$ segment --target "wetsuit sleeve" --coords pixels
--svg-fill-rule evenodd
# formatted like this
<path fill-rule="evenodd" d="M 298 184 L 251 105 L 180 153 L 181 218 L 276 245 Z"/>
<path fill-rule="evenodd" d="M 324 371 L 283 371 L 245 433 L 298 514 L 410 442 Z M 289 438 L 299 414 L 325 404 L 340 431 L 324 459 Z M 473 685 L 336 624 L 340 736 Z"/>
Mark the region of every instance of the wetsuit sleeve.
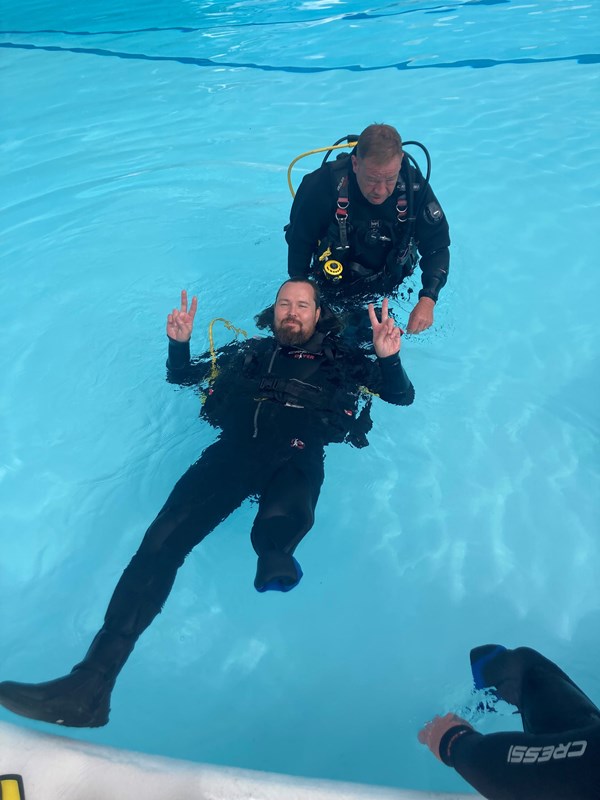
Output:
<path fill-rule="evenodd" d="M 385 401 L 397 405 L 408 405 L 412 404 L 415 394 L 414 388 L 403 367 L 398 353 L 384 358 L 377 357 L 375 362 L 362 353 L 344 351 L 346 376 L 351 377 L 356 383 L 365 387 Z"/>
<path fill-rule="evenodd" d="M 416 222 L 416 233 L 417 245 L 420 256 L 420 267 L 422 271 L 422 287 L 418 297 L 428 297 L 437 302 L 439 293 L 446 283 L 449 269 L 449 248 L 450 242 L 449 227 L 444 213 L 431 187 L 427 185 L 423 199 L 417 195 L 416 199 L 419 209 Z"/>
<path fill-rule="evenodd" d="M 402 365 L 399 354 L 396 354 L 385 358 L 377 358 L 377 364 L 380 374 L 380 387 L 378 393 L 382 400 L 397 405 L 410 405 L 414 400 L 415 393 L 414 388 Z"/>
<path fill-rule="evenodd" d="M 320 241 L 326 232 L 333 218 L 335 209 L 335 200 L 332 189 L 331 177 L 326 166 L 305 176 L 299 186 L 292 205 L 289 224 L 285 228 L 285 237 L 288 244 L 288 272 L 291 277 L 309 277 L 312 257 Z"/>
<path fill-rule="evenodd" d="M 598 800 L 600 783 L 600 725 L 589 728 L 567 731 L 556 734 L 535 735 L 522 733 L 502 733 L 483 735 L 460 726 L 449 729 L 440 741 L 440 755 L 444 763 L 455 768 L 466 781 L 489 800 L 511 800 L 516 797 L 525 797 L 529 800 L 563 800 L 567 797 L 579 800 Z"/>
<path fill-rule="evenodd" d="M 190 356 L 190 342 L 179 342 L 168 337 L 168 356 L 166 364 L 167 370 L 167 378 L 168 382 L 182 385 L 192 385 L 200 383 L 208 376 L 210 369 L 210 365 L 207 354 L 197 359 L 192 360 Z"/>

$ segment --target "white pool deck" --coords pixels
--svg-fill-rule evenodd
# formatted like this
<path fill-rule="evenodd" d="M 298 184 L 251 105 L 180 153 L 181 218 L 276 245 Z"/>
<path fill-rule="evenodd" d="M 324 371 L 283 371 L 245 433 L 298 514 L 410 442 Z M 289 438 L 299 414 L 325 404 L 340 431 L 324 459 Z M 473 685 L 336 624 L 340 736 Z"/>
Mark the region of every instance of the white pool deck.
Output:
<path fill-rule="evenodd" d="M 6 785 L 6 794 L 13 800 L 310 800 L 427 800 L 472 800 L 479 795 L 466 794 L 423 792 L 375 787 L 366 785 L 307 779 L 269 773 L 218 767 L 99 746 L 60 736 L 36 732 L 6 723 L 0 723 L 0 781 L 5 774 L 22 776 L 25 798 L 20 798 L 15 780 Z"/>

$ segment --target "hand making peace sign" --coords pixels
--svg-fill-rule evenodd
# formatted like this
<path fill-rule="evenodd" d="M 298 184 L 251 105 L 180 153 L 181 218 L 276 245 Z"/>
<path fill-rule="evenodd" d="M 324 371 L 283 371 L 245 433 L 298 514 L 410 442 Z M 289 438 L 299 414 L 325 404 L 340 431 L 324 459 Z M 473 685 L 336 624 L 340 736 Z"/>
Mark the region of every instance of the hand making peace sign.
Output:
<path fill-rule="evenodd" d="M 389 316 L 388 309 L 389 302 L 387 298 L 383 298 L 381 313 L 381 321 L 378 320 L 372 303 L 368 305 L 368 311 L 373 331 L 373 343 L 376 354 L 379 358 L 384 358 L 395 354 L 400 351 L 402 330 L 395 325 L 393 318 Z"/>
<path fill-rule="evenodd" d="M 168 314 L 167 323 L 167 335 L 172 339 L 181 342 L 189 341 L 192 335 L 193 323 L 197 308 L 197 297 L 193 296 L 191 302 L 190 307 L 188 312 L 188 302 L 186 290 L 181 290 L 181 302 L 180 309 L 175 309 Z"/>

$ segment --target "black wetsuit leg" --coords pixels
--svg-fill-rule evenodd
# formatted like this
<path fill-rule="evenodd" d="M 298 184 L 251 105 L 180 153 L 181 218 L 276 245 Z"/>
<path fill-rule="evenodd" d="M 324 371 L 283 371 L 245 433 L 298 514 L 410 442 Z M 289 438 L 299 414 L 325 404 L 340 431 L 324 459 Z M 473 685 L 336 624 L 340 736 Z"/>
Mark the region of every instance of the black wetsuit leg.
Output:
<path fill-rule="evenodd" d="M 301 575 L 298 571 L 298 566 L 292 557 L 296 547 L 313 526 L 315 510 L 324 476 L 323 459 L 323 447 L 310 446 L 307 451 L 303 449 L 292 449 L 287 442 L 280 456 L 271 463 L 269 470 L 265 464 L 266 479 L 261 489 L 259 508 L 251 532 L 252 545 L 259 558 L 255 587 L 259 589 L 274 579 L 281 579 L 291 586 L 297 583 Z"/>
<path fill-rule="evenodd" d="M 253 544 L 266 563 L 262 583 L 255 584 L 260 591 L 275 588 L 286 591 L 298 583 L 302 573 L 292 556 L 294 549 L 313 524 L 315 507 L 323 477 L 323 447 L 318 443 L 303 452 L 304 443 L 295 437 L 286 438 L 278 427 L 279 437 L 259 438 L 223 437 L 205 451 L 199 461 L 190 468 L 178 482 L 158 515 L 147 531 L 139 548 L 120 578 L 109 604 L 103 626 L 94 639 L 84 659 L 66 676 L 40 684 L 0 683 L 0 703 L 16 713 L 35 719 L 78 727 L 94 727 L 106 724 L 109 716 L 111 691 L 138 638 L 160 611 L 170 592 L 178 570 L 191 550 L 250 495 L 259 495 L 260 503 L 252 534 Z"/>
<path fill-rule="evenodd" d="M 299 543 L 313 526 L 315 510 L 324 476 L 322 460 L 303 464 L 300 459 L 289 459 L 275 468 L 269 477 L 261 493 L 259 508 L 253 527 L 251 537 L 253 546 L 258 555 L 268 549 L 276 549 L 292 554 Z M 285 524 L 278 533 L 274 527 L 269 533 L 269 524 L 277 520 L 284 520 Z"/>
<path fill-rule="evenodd" d="M 107 610 L 103 626 L 94 639 L 84 659 L 66 676 L 40 684 L 0 683 L 0 703 L 16 713 L 35 719 L 78 727 L 95 727 L 107 724 L 109 713 L 111 692 L 118 674 L 135 646 L 136 640 L 160 611 L 170 592 L 178 569 L 189 552 L 248 496 L 257 490 L 258 464 L 255 459 L 257 446 L 229 440 L 219 440 L 205 451 L 200 459 L 179 480 L 117 584 Z"/>
<path fill-rule="evenodd" d="M 178 570 L 191 550 L 251 494 L 256 491 L 257 471 L 251 455 L 234 442 L 221 439 L 205 450 L 201 457 L 178 481 L 160 512 L 147 531 L 138 550 L 125 570 L 115 589 L 105 616 L 104 630 L 136 639 L 160 612 L 171 590 Z"/>

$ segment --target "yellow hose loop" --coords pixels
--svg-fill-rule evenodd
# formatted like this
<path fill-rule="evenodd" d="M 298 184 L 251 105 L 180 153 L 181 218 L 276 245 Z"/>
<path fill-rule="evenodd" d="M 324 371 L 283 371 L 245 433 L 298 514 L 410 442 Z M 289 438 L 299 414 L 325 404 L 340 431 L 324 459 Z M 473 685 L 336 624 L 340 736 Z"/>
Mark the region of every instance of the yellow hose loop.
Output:
<path fill-rule="evenodd" d="M 212 383 L 218 375 L 217 358 L 214 342 L 213 327 L 216 322 L 222 322 L 227 329 L 234 331 L 236 336 L 240 334 L 247 338 L 248 335 L 246 331 L 233 325 L 231 322 L 223 318 L 214 318 L 209 324 L 208 330 L 209 342 L 209 346 L 211 358 L 211 369 L 209 377 L 209 383 Z"/>
<path fill-rule="evenodd" d="M 309 155 L 338 149 L 351 148 L 356 147 L 357 141 L 324 147 L 311 150 L 305 152 L 293 159 L 288 168 L 287 176 L 288 184 L 292 197 L 295 197 L 295 192 L 291 180 L 291 171 L 296 162 Z"/>
<path fill-rule="evenodd" d="M 379 393 L 374 392 L 366 387 L 367 386 L 360 386 L 359 388 L 359 392 L 364 396 L 380 397 Z"/>

